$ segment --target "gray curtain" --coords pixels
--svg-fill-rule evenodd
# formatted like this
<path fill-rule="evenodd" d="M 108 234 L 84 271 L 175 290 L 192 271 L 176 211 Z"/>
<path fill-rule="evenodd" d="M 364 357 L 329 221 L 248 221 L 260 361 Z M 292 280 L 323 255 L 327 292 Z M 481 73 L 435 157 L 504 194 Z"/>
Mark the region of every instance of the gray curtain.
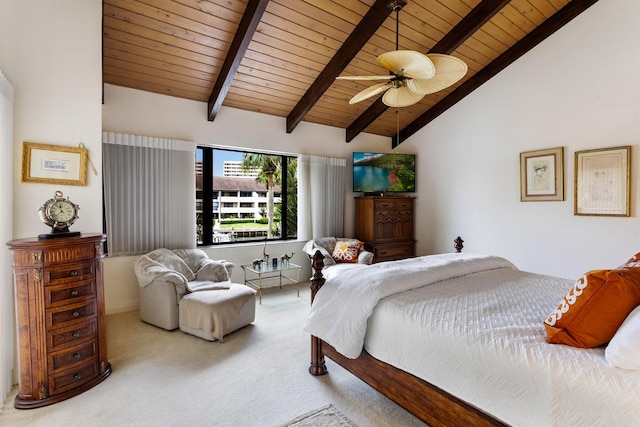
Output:
<path fill-rule="evenodd" d="M 298 158 L 298 237 L 301 241 L 319 237 L 332 236 L 341 237 L 344 233 L 344 209 L 345 187 L 346 159 L 340 158 L 331 158 L 301 154 Z"/>
<path fill-rule="evenodd" d="M 195 179 L 195 143 L 169 139 L 104 132 L 103 139 L 104 201 L 108 251 L 110 256 L 142 254 L 161 247 L 171 248 L 194 248 L 196 244 Z"/>

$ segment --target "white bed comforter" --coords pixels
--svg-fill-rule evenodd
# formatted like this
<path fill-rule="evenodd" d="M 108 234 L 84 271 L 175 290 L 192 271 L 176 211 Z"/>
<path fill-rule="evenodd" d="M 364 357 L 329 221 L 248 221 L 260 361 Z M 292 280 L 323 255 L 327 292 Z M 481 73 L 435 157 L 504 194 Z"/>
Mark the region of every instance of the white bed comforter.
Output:
<path fill-rule="evenodd" d="M 519 271 L 505 260 L 473 255 L 450 254 L 378 264 L 330 279 L 318 293 L 305 328 L 329 343 L 346 356 L 355 357 L 365 348 L 372 356 L 412 374 L 442 389 L 514 426 L 543 427 L 547 426 L 640 427 L 640 371 L 627 371 L 609 366 L 604 356 L 604 347 L 584 349 L 548 344 L 542 322 L 566 293 L 574 281 Z M 419 267 L 434 264 L 437 272 L 419 273 Z M 368 277 L 369 271 L 381 278 Z M 438 280 L 442 275 L 454 278 Z M 344 354 L 337 345 L 350 352 Z M 449 275 L 448 270 L 459 271 Z"/>
<path fill-rule="evenodd" d="M 374 264 L 365 268 L 347 271 L 328 280 L 316 295 L 309 314 L 304 326 L 304 330 L 330 344 L 344 356 L 355 359 L 359 356 L 362 350 L 367 327 L 367 322 L 379 300 L 390 295 L 418 288 L 447 279 L 487 270 L 502 268 L 516 268 L 511 262 L 499 257 L 464 253 L 452 253 L 413 258 L 392 262 Z"/>

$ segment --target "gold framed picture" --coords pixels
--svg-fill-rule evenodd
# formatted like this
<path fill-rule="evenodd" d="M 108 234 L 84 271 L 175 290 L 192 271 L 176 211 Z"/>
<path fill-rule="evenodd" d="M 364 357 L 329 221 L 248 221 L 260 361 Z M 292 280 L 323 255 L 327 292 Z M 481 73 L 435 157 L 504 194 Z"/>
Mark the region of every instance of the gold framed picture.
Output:
<path fill-rule="evenodd" d="M 521 191 L 521 201 L 525 202 L 530 201 L 564 201 L 563 152 L 563 147 L 558 147 L 549 149 L 530 151 L 520 153 Z"/>
<path fill-rule="evenodd" d="M 85 186 L 87 181 L 87 168 L 88 150 L 85 148 L 53 145 L 28 142 L 24 141 L 23 145 L 22 168 L 22 182 L 33 183 L 41 183 L 65 185 Z"/>
<path fill-rule="evenodd" d="M 626 146 L 580 151 L 575 152 L 575 192 L 574 215 L 623 216 L 630 217 L 630 164 L 631 146 Z"/>

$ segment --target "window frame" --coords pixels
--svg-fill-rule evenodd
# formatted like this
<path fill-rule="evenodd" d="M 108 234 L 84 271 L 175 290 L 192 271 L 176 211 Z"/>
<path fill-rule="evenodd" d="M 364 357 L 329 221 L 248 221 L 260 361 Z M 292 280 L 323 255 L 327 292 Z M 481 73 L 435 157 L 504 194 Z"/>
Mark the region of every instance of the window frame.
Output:
<path fill-rule="evenodd" d="M 289 166 L 289 162 L 293 160 L 297 161 L 297 155 L 255 150 L 232 149 L 207 145 L 197 145 L 196 152 L 202 151 L 202 198 L 199 198 L 197 186 L 195 189 L 196 193 L 196 225 L 201 226 L 201 239 L 197 239 L 197 247 L 201 247 L 258 242 L 263 242 L 267 239 L 263 237 L 247 240 L 216 241 L 214 234 L 214 219 L 218 220 L 225 219 L 222 213 L 219 218 L 213 207 L 213 203 L 224 204 L 221 199 L 228 190 L 214 191 L 213 186 L 213 179 L 204 179 L 205 175 L 213 178 L 214 150 L 233 152 L 276 156 L 280 158 L 280 172 L 281 178 L 280 191 L 274 193 L 274 199 L 279 198 L 281 207 L 287 206 L 288 198 L 288 187 L 289 187 L 287 170 Z M 298 232 L 296 228 L 293 237 L 288 229 L 287 213 L 288 209 L 281 208 L 280 213 L 280 232 L 278 236 L 272 236 L 268 241 L 296 240 Z M 268 191 L 258 191 L 255 197 L 268 197 Z M 240 198 L 242 191 L 238 189 L 234 196 Z M 205 210 L 204 206 L 210 206 L 211 210 Z M 198 204 L 202 206 L 201 210 L 197 209 Z M 274 211 L 278 203 L 274 203 Z M 197 161 L 197 155 L 193 161 Z M 244 202 L 238 201 L 239 205 Z"/>

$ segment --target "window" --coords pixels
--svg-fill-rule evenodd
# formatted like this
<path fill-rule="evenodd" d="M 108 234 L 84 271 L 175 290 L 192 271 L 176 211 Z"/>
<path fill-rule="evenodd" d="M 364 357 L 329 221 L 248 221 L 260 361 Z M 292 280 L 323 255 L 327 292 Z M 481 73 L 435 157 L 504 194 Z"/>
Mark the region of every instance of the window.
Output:
<path fill-rule="evenodd" d="M 197 242 L 199 246 L 227 243 L 287 239 L 297 238 L 297 158 L 292 156 L 226 150 L 201 146 L 196 149 L 196 208 Z M 211 211 L 202 208 L 206 206 L 212 206 Z"/>

